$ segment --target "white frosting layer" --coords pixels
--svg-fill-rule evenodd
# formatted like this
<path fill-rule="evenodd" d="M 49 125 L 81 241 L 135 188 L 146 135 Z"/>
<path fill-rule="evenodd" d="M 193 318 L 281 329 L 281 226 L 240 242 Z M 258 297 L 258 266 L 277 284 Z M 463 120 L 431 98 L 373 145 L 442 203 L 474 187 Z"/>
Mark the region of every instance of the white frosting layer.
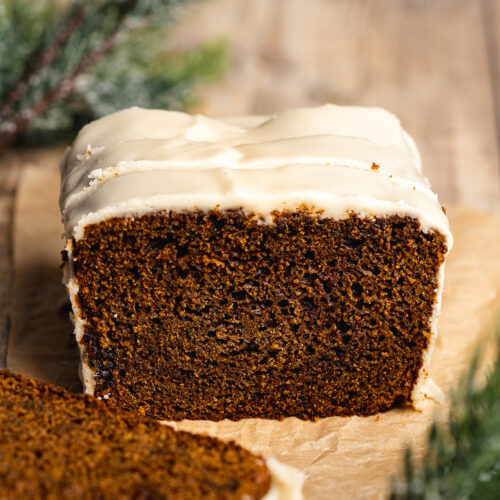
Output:
<path fill-rule="evenodd" d="M 396 117 L 383 109 L 327 105 L 317 108 L 292 110 L 271 118 L 253 117 L 218 120 L 176 112 L 132 108 L 107 116 L 84 127 L 63 160 L 61 204 L 67 235 L 80 239 L 86 225 L 111 217 L 161 210 L 240 208 L 268 217 L 275 209 L 293 209 L 302 204 L 324 211 L 324 216 L 342 218 L 352 211 L 365 215 L 405 214 L 418 218 L 424 230 L 437 229 L 451 239 L 447 220 L 427 181 L 421 176 L 419 155 L 413 142 L 401 127 Z"/>
<path fill-rule="evenodd" d="M 67 238 L 81 239 L 86 226 L 114 216 L 139 215 L 158 210 L 183 210 L 240 209 L 263 217 L 265 222 L 272 223 L 274 210 L 295 209 L 304 204 L 325 217 L 344 218 L 352 212 L 365 216 L 407 215 L 416 218 L 424 231 L 436 230 L 446 237 L 449 249 L 453 244 L 447 219 L 427 180 L 422 176 L 420 158 L 416 147 L 395 116 L 381 108 L 343 107 L 329 104 L 321 107 L 291 110 L 273 117 L 239 117 L 216 119 L 176 112 L 130 108 L 105 117 L 84 127 L 62 160 L 62 185 L 60 202 Z M 436 302 L 431 322 L 432 338 L 412 397 L 417 407 L 430 393 L 426 384 L 427 368 L 435 338 L 445 267 L 440 270 Z M 84 327 L 76 302 L 77 286 L 69 272 L 67 283 L 71 292 L 77 335 L 81 337 Z M 84 377 L 87 393 L 93 393 L 93 378 L 82 351 Z M 71 245 L 68 246 L 71 266 Z"/>
<path fill-rule="evenodd" d="M 303 500 L 302 489 L 305 477 L 303 473 L 292 467 L 284 464 L 273 458 L 266 458 L 266 464 L 271 474 L 272 479 L 270 489 L 263 499 L 264 500 Z"/>

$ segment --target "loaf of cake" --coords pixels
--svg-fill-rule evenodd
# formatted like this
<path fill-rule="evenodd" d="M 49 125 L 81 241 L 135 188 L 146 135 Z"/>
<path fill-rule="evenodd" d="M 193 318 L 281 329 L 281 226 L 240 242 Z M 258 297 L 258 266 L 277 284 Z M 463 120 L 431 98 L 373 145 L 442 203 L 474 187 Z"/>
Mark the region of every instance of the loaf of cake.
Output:
<path fill-rule="evenodd" d="M 65 281 L 70 295 L 86 393 L 98 396 L 110 405 L 159 419 L 238 419 L 250 417 L 315 419 L 335 415 L 369 415 L 404 403 L 418 407 L 431 393 L 428 366 L 437 331 L 446 255 L 453 243 L 446 215 L 422 173 L 418 150 L 395 116 L 381 108 L 328 106 L 292 110 L 273 117 L 240 117 L 217 119 L 177 112 L 129 108 L 84 126 L 62 161 L 61 207 L 66 234 Z"/>
<path fill-rule="evenodd" d="M 94 397 L 70 394 L 61 389 L 0 370 L 0 498 L 5 499 L 93 499 L 110 500 L 123 499 L 234 500 L 300 500 L 303 477 L 301 473 L 272 459 L 264 459 L 247 451 L 234 443 L 180 431 L 154 421 L 111 408 Z"/>

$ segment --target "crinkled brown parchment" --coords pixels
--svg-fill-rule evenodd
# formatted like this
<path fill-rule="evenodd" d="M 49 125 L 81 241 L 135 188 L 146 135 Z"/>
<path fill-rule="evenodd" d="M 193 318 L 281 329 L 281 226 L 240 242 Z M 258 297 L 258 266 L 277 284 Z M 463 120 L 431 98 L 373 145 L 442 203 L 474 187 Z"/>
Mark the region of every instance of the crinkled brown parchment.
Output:
<path fill-rule="evenodd" d="M 306 475 L 305 498 L 315 500 L 384 498 L 387 494 L 392 476 L 397 472 L 405 445 L 411 443 L 418 453 L 422 453 L 430 421 L 434 415 L 444 415 L 447 405 L 440 406 L 430 400 L 424 412 L 419 413 L 411 409 L 397 409 L 372 417 L 329 418 L 313 423 L 290 418 L 280 422 L 259 419 L 236 422 L 183 422 L 175 425 L 179 428 L 216 435 L 224 439 L 232 439 L 257 452 L 275 457 L 302 470 Z M 15 265 L 12 327 L 7 364 L 10 370 L 57 384 L 73 390 L 79 390 L 77 370 L 78 361 L 72 336 L 72 327 L 68 317 L 66 293 L 61 284 L 60 252 L 63 247 L 62 228 L 58 207 L 59 175 L 55 160 L 53 165 L 27 165 L 17 195 L 14 233 L 15 241 L 14 255 Z M 500 216 L 473 212 L 463 208 L 455 208 L 448 211 L 456 243 L 448 260 L 439 335 L 431 369 L 431 377 L 446 393 L 460 379 L 476 346 L 487 338 L 498 311 L 500 291 Z"/>

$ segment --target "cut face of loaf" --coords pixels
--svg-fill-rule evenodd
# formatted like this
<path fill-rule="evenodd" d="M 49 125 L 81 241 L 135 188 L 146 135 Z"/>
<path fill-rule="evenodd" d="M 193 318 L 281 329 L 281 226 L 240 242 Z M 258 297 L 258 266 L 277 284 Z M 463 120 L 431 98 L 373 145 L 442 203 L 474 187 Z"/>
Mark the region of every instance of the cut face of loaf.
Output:
<path fill-rule="evenodd" d="M 112 409 L 93 397 L 69 394 L 61 389 L 0 370 L 0 481 L 2 499 L 87 499 L 164 498 L 184 500 L 226 499 L 301 500 L 302 474 L 289 467 L 254 455 L 233 443 L 225 443 L 213 438 L 175 431 L 169 427 L 153 421 Z"/>
<path fill-rule="evenodd" d="M 394 116 L 376 108 L 345 108 L 329 105 L 320 108 L 295 110 L 270 119 L 241 118 L 222 121 L 170 112 L 130 109 L 85 126 L 64 159 L 61 204 L 68 239 L 66 281 L 72 300 L 86 390 L 115 406 L 160 419 L 239 419 L 249 417 L 283 418 L 289 416 L 311 419 L 335 415 L 368 415 L 404 402 L 418 406 L 428 393 L 427 368 L 435 336 L 444 274 L 444 260 L 452 242 L 445 214 L 421 173 L 417 150 Z"/>

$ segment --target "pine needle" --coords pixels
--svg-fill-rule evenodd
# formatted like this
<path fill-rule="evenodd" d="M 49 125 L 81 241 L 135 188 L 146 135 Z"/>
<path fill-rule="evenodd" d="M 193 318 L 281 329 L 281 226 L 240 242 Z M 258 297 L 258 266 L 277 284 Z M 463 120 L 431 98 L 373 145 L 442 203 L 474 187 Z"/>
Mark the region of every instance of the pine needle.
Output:
<path fill-rule="evenodd" d="M 188 4 L 191 0 L 74 0 L 66 10 L 56 6 L 55 0 L 0 0 L 0 149 L 14 140 L 39 144 L 65 139 L 75 133 L 83 123 L 132 104 L 148 107 L 181 109 L 193 101 L 193 91 L 199 84 L 219 77 L 224 70 L 227 54 L 226 45 L 219 40 L 183 53 L 169 53 L 165 51 L 166 28 L 175 22 L 180 7 Z"/>
<path fill-rule="evenodd" d="M 468 373 L 453 396 L 448 425 L 444 426 L 434 423 L 429 435 L 428 449 L 422 466 L 417 465 L 410 450 L 406 451 L 404 477 L 394 483 L 392 493 L 390 498 L 394 500 L 495 500 L 500 499 L 500 331 L 496 362 L 487 375 L 486 382 L 480 386 L 477 382 L 480 354 L 475 355 Z"/>

